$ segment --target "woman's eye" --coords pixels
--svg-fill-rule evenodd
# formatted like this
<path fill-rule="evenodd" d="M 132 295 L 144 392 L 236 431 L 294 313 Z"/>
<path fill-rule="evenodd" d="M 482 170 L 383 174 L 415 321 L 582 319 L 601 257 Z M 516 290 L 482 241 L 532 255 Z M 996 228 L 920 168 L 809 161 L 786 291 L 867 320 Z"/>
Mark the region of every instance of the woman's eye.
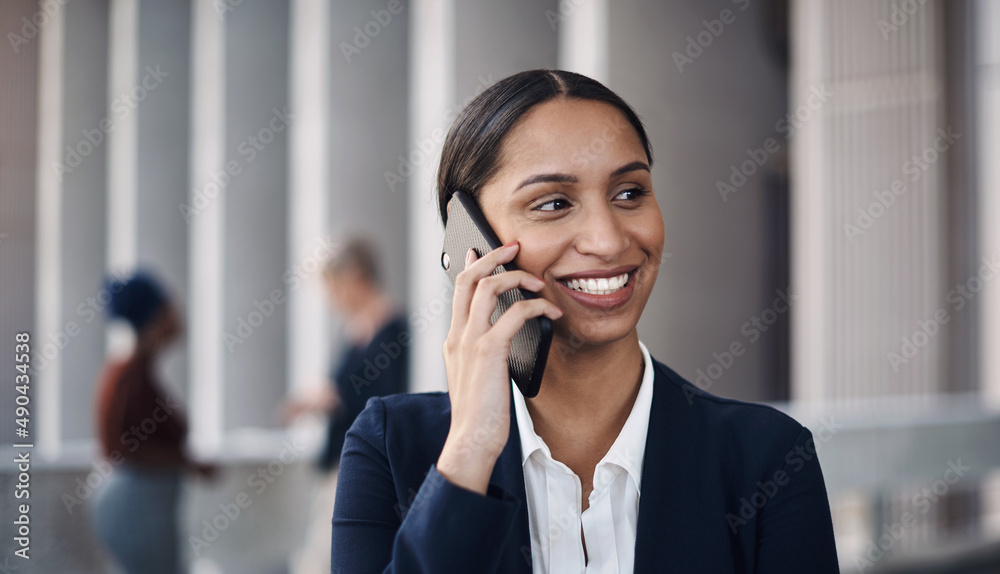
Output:
<path fill-rule="evenodd" d="M 563 199 L 554 199 L 538 205 L 533 209 L 540 211 L 553 211 L 560 210 L 555 207 L 556 204 L 561 204 L 565 205 L 568 203 Z"/>
<path fill-rule="evenodd" d="M 633 195 L 627 199 L 635 201 L 645 196 L 649 193 L 646 189 L 638 187 L 624 190 L 618 193 L 618 198 L 623 194 L 631 194 Z"/>

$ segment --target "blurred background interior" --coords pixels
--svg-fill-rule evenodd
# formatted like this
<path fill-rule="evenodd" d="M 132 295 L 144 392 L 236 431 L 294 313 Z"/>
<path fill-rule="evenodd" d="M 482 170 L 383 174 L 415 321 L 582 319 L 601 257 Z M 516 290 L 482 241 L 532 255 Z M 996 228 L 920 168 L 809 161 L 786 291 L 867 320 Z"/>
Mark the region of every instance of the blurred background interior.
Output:
<path fill-rule="evenodd" d="M 223 468 L 219 482 L 190 485 L 184 503 L 185 534 L 200 535 L 241 490 L 251 493 L 251 505 L 197 553 L 185 543 L 186 561 L 195 574 L 295 572 L 294 554 L 304 535 L 318 427 L 305 423 L 286 428 L 274 413 L 285 396 L 317 384 L 340 341 L 319 276 L 332 244 L 347 233 L 367 233 L 379 244 L 388 292 L 411 314 L 410 391 L 446 389 L 440 349 L 450 321 L 450 290 L 438 262 L 443 234 L 432 189 L 438 151 L 456 111 L 487 85 L 518 70 L 561 67 L 601 79 L 638 109 L 653 139 L 655 188 L 666 223 L 666 256 L 638 332 L 654 356 L 716 395 L 773 403 L 814 430 L 830 495 L 843 572 L 1000 573 L 1000 221 L 1000 0 L 510 0 L 41 0 L 6 0 L 0 4 L 0 302 L 0 373 L 13 372 L 14 333 L 25 329 L 33 334 L 32 560 L 20 572 L 113 572 L 87 525 L 86 508 L 65 503 L 100 487 L 92 405 L 99 368 L 121 337 L 105 328 L 101 288 L 104 276 L 142 264 L 162 275 L 185 315 L 187 337 L 164 361 L 162 377 L 187 404 L 191 450 Z M 5 517 L 11 508 L 16 472 L 6 451 L 0 469 Z M 13 526 L 6 519 L 0 528 L 4 556 L 12 555 Z M 246 484 L 263 467 L 271 478 L 260 492 Z M 0 436 L 14 437 L 14 418 L 2 413 Z M 14 405 L 15 390 L 4 384 L 0 404 Z"/>

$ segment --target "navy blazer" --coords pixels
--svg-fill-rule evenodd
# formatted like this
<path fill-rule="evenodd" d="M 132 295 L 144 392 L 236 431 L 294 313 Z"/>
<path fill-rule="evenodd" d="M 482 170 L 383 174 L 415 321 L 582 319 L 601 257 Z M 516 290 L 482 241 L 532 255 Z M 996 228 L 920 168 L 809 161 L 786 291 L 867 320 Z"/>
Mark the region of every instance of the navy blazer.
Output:
<path fill-rule="evenodd" d="M 680 574 L 690 573 L 835 574 L 839 572 L 827 493 L 810 431 L 788 416 L 770 407 L 717 397 L 693 385 L 654 358 L 654 389 L 642 472 L 634 572 Z M 450 402 L 447 393 L 425 393 L 371 398 L 347 435 L 341 461 L 333 515 L 332 574 L 380 572 L 463 573 L 531 573 L 531 546 L 519 437 L 513 404 L 509 440 L 494 468 L 486 496 L 450 483 L 433 467 L 444 445 L 450 422 Z"/>

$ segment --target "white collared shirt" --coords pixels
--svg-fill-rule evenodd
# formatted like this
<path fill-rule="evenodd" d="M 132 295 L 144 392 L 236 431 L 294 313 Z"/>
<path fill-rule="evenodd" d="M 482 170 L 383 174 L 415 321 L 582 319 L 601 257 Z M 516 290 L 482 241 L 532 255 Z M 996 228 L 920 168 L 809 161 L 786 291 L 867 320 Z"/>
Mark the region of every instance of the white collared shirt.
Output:
<path fill-rule="evenodd" d="M 596 466 L 587 510 L 581 512 L 582 487 L 580 479 L 564 464 L 552 458 L 549 448 L 535 432 L 523 396 L 512 379 L 512 389 L 522 452 L 522 461 L 528 509 L 533 572 L 539 573 L 629 573 L 633 571 L 642 467 L 653 391 L 653 366 L 646 346 L 640 341 L 644 367 L 640 388 L 628 418 L 611 448 Z M 585 540 L 588 559 L 585 563 L 581 529 Z"/>

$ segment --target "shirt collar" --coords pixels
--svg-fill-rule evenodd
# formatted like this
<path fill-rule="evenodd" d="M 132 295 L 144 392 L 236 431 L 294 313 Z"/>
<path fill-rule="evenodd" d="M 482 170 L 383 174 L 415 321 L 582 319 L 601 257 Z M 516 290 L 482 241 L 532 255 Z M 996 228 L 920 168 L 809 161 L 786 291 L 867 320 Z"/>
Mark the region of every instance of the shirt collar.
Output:
<path fill-rule="evenodd" d="M 599 468 L 606 463 L 611 463 L 623 468 L 630 476 L 639 490 L 641 479 L 641 473 L 652 400 L 654 371 L 648 350 L 643 343 L 639 341 L 644 367 L 640 387 L 631 411 L 616 440 L 597 466 Z M 522 452 L 522 468 L 534 452 L 540 451 L 544 457 L 551 459 L 551 452 L 542 439 L 535 433 L 532 421 L 526 407 L 525 398 L 511 378 L 513 399 Z"/>

